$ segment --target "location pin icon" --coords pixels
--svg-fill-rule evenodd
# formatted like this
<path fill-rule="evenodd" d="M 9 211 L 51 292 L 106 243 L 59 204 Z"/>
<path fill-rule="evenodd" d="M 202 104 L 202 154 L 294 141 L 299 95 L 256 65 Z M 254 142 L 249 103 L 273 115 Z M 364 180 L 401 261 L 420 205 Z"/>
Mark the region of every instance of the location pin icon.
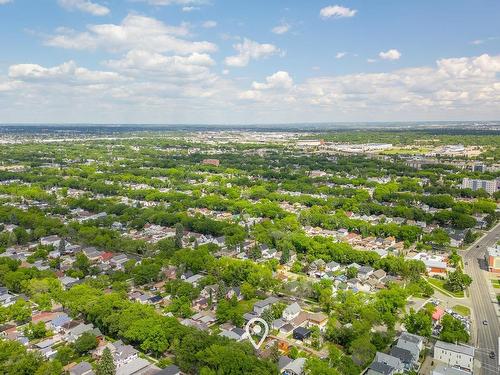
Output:
<path fill-rule="evenodd" d="M 269 328 L 267 323 L 264 319 L 260 318 L 252 318 L 246 325 L 245 330 L 248 338 L 256 350 L 262 345 L 262 344 L 268 335 L 269 331 Z M 256 324 L 253 328 L 252 325 L 255 323 L 261 323 L 264 328 L 264 333 L 263 333 L 259 342 L 255 342 L 254 337 L 253 339 L 252 334 L 256 334 L 260 335 L 262 330 L 260 324 Z"/>

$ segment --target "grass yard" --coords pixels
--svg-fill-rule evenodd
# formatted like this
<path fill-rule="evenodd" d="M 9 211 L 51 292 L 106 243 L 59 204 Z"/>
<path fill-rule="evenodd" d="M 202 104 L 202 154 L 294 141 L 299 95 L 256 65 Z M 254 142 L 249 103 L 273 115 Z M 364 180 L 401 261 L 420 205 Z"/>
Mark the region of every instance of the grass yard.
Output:
<path fill-rule="evenodd" d="M 500 280 L 491 280 L 492 284 L 495 289 L 500 289 Z"/>
<path fill-rule="evenodd" d="M 459 298 L 463 298 L 464 296 L 464 292 L 462 291 L 456 292 L 452 292 L 444 288 L 445 281 L 443 280 L 438 279 L 430 277 L 427 280 L 432 286 L 439 290 L 443 293 L 453 297 Z"/>
<path fill-rule="evenodd" d="M 452 307 L 452 310 L 459 314 L 463 316 L 470 316 L 470 310 L 468 307 L 461 305 L 454 305 L 456 306 Z"/>

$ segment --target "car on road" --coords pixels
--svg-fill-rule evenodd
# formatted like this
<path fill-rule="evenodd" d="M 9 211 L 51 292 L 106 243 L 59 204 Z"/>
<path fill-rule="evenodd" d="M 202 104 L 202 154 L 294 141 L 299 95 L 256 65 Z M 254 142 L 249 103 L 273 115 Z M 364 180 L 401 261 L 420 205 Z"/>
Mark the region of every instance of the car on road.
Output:
<path fill-rule="evenodd" d="M 468 265 L 468 262 L 466 260 L 465 265 Z"/>
<path fill-rule="evenodd" d="M 484 325 L 488 325 L 488 321 L 487 320 L 483 320 L 482 324 Z"/>
<path fill-rule="evenodd" d="M 489 358 L 494 359 L 495 357 L 496 356 L 494 351 L 491 351 L 489 354 Z"/>
<path fill-rule="evenodd" d="M 479 248 L 480 246 L 481 245 L 476 245 L 476 248 Z"/>

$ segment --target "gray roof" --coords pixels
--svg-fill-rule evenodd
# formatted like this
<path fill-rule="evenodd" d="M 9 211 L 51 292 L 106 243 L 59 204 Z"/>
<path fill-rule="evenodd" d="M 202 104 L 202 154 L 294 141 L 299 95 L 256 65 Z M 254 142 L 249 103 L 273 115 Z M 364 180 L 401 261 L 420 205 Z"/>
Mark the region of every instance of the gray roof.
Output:
<path fill-rule="evenodd" d="M 408 365 L 413 363 L 414 357 L 410 351 L 396 346 L 391 349 L 390 355 L 398 358 L 402 361 L 401 362 Z"/>
<path fill-rule="evenodd" d="M 400 359 L 398 358 L 385 353 L 379 352 L 377 352 L 375 357 L 374 362 L 377 362 L 384 363 L 396 369 L 402 369 L 403 365 Z"/>
<path fill-rule="evenodd" d="M 413 334 L 406 332 L 402 332 L 399 339 L 402 340 L 406 341 L 411 342 L 418 345 L 420 343 L 424 341 L 423 337 Z"/>
<path fill-rule="evenodd" d="M 180 374 L 180 370 L 178 366 L 174 365 L 171 365 L 156 373 L 155 375 L 175 375 Z"/>
<path fill-rule="evenodd" d="M 431 371 L 431 375 L 470 375 L 471 373 L 467 371 L 461 370 L 457 368 L 451 367 L 449 367 L 444 364 L 439 364 Z"/>
<path fill-rule="evenodd" d="M 304 365 L 305 367 L 306 358 L 297 358 L 282 369 L 282 371 L 287 370 L 293 373 L 293 374 L 297 374 L 299 375 L 303 373 Z"/>
<path fill-rule="evenodd" d="M 395 369 L 391 366 L 381 362 L 374 362 L 370 365 L 369 369 L 372 370 L 368 373 L 371 374 L 378 374 L 389 375 L 393 373 Z"/>
<path fill-rule="evenodd" d="M 470 346 L 464 345 L 458 345 L 441 341 L 438 340 L 435 344 L 435 348 L 439 348 L 444 350 L 456 352 L 457 353 L 466 355 L 474 357 L 475 349 L 475 348 Z"/>
<path fill-rule="evenodd" d="M 142 358 L 137 357 L 133 360 L 121 366 L 116 369 L 116 375 L 131 375 L 136 373 L 146 368 L 146 367 L 150 366 L 150 362 Z"/>
<path fill-rule="evenodd" d="M 278 362 L 278 367 L 280 371 L 285 367 L 290 364 L 293 360 L 290 358 L 286 356 L 280 356 Z"/>
<path fill-rule="evenodd" d="M 257 301 L 254 305 L 254 307 L 259 307 L 261 308 L 275 303 L 279 301 L 276 297 L 271 296 L 263 300 Z"/>
<path fill-rule="evenodd" d="M 69 370 L 69 373 L 72 375 L 81 375 L 91 373 L 93 374 L 92 368 L 89 362 L 81 362 Z"/>
<path fill-rule="evenodd" d="M 300 306 L 297 302 L 293 302 L 293 303 L 289 305 L 284 309 L 283 313 L 288 313 L 293 314 L 298 313 L 301 311 L 301 307 Z"/>

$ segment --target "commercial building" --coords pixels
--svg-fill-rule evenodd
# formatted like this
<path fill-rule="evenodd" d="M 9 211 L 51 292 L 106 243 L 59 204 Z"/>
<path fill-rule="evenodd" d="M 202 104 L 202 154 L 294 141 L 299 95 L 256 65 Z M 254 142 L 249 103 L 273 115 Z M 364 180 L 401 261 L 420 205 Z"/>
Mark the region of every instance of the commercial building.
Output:
<path fill-rule="evenodd" d="M 488 248 L 486 254 L 486 259 L 488 266 L 489 271 L 492 272 L 496 273 L 500 273 L 500 247 L 498 244 L 496 247 L 492 247 L 494 246 Z"/>
<path fill-rule="evenodd" d="M 434 347 L 434 359 L 441 362 L 453 367 L 472 372 L 474 363 L 474 358 L 475 348 L 467 345 L 461 345 L 443 342 L 444 341 L 437 341 Z"/>
<path fill-rule="evenodd" d="M 480 189 L 484 189 L 487 193 L 492 194 L 496 193 L 500 188 L 500 179 L 490 180 L 486 180 L 474 179 L 464 178 L 461 185 L 461 189 L 472 189 L 474 192 Z"/>

